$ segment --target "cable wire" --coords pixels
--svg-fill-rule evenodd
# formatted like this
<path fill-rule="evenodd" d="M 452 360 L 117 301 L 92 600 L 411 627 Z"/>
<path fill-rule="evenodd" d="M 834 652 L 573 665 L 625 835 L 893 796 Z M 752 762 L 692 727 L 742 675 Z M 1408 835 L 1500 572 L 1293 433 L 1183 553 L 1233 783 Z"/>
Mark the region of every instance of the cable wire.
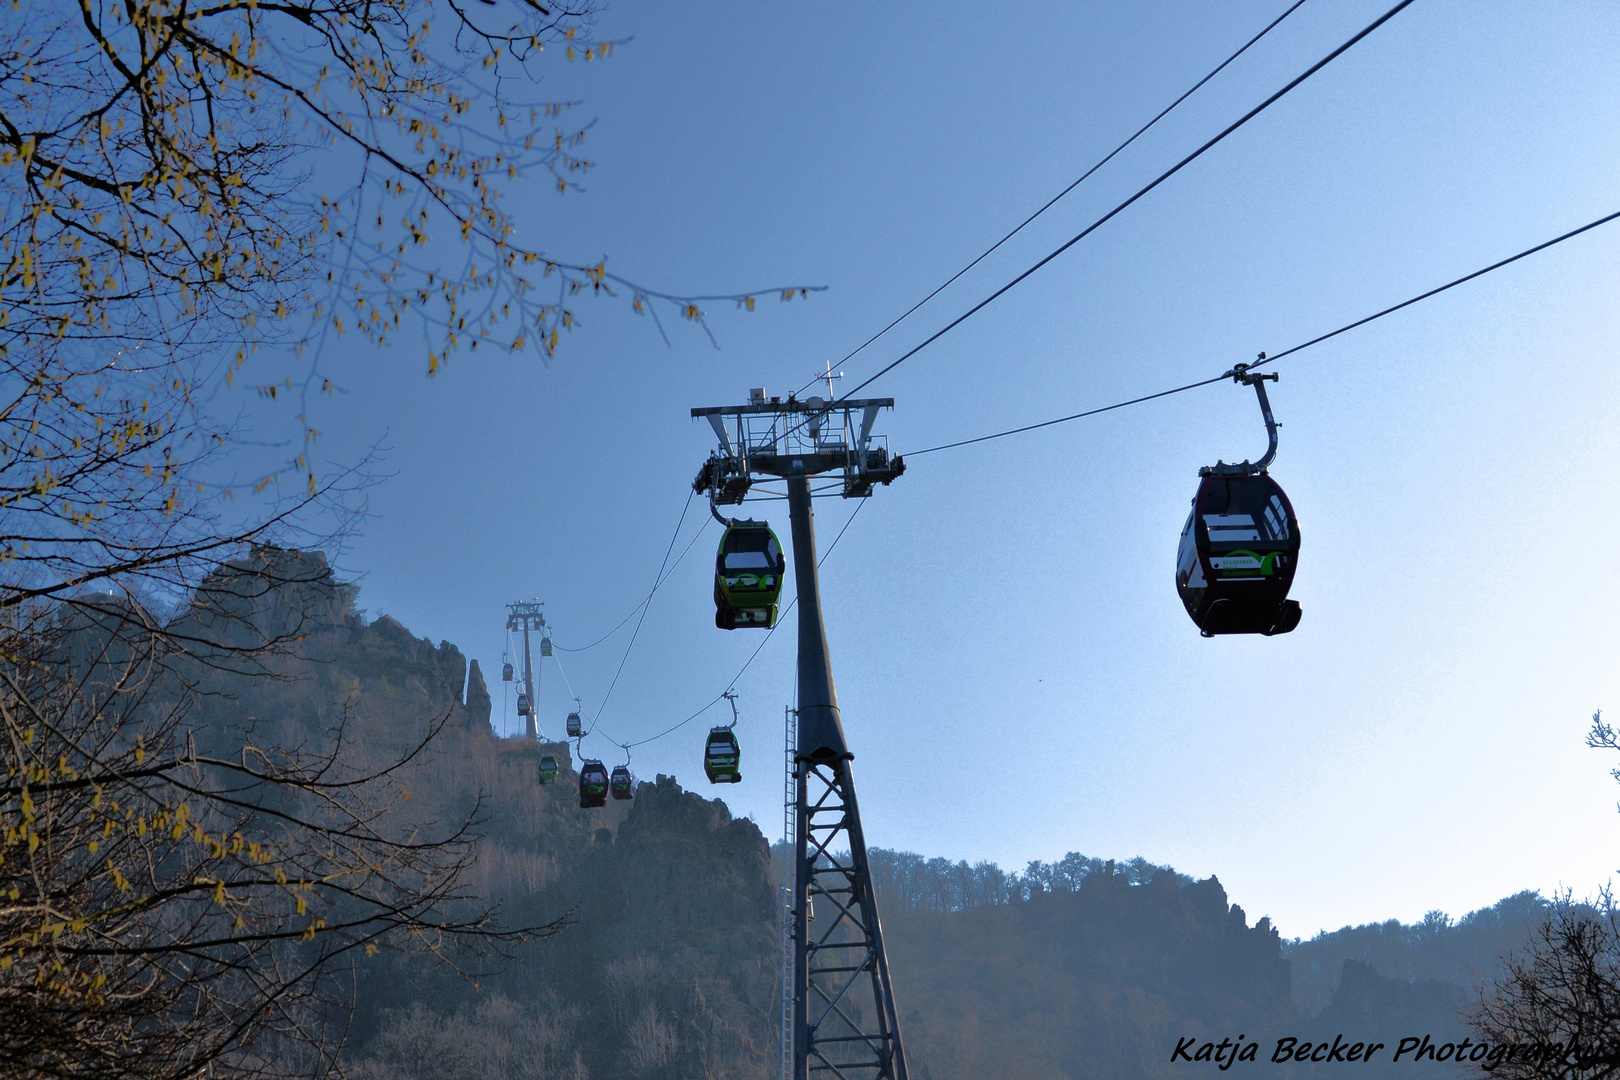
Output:
<path fill-rule="evenodd" d="M 1620 218 L 1619 210 L 1477 270 L 1275 354 L 1261 354 L 1261 358 L 1246 366 L 1250 369 L 1270 364 L 1394 313 L 1573 238 Z M 1151 394 L 1058 418 L 986 435 L 909 452 L 908 457 L 979 443 L 1104 413 L 1224 381 L 1234 374 L 1230 369 L 1221 375 Z"/>
<path fill-rule="evenodd" d="M 651 594 L 648 603 L 642 607 L 642 611 L 613 678 L 593 718 L 590 731 L 594 732 L 601 716 L 622 672 L 636 641 L 650 605 Z M 681 517 L 666 549 L 663 560 L 655 577 L 654 593 L 664 577 L 664 571 L 695 493 L 689 490 Z"/>
<path fill-rule="evenodd" d="M 1441 293 L 1620 218 L 1619 210 L 1570 231 L 1433 289 L 1276 354 L 1265 357 L 1248 366 L 1252 368 L 1269 364 Z"/>
<path fill-rule="evenodd" d="M 1181 160 L 1067 241 L 978 303 L 868 378 L 838 400 L 848 399 L 971 317 L 1089 235 L 1259 115 L 1410 5 L 1415 0 L 1400 0 L 1394 6 Z"/>
<path fill-rule="evenodd" d="M 1005 437 L 1108 412 L 1224 381 L 1230 377 L 1228 373 L 1178 387 L 1054 419 L 1027 425 L 1017 428 L 910 452 L 904 456 L 911 457 Z"/>
<path fill-rule="evenodd" d="M 1286 10 L 1156 115 L 1056 195 L 947 280 L 837 362 L 838 366 L 846 363 L 895 327 L 997 250 L 1128 147 L 1258 42 L 1304 4 L 1306 0 L 1296 0 Z M 796 396 L 825 376 L 819 376 L 807 382 L 795 392 Z"/>
<path fill-rule="evenodd" d="M 642 597 L 642 601 L 630 610 L 630 614 L 619 620 L 619 624 L 589 644 L 584 644 L 576 649 L 565 649 L 557 642 L 556 638 L 552 638 L 551 643 L 552 648 L 559 649 L 565 653 L 585 653 L 589 651 L 618 633 L 626 623 L 635 618 L 636 613 L 653 602 L 653 597 L 680 565 L 680 561 L 684 559 L 708 528 L 708 520 L 704 520 L 698 528 L 697 533 L 693 533 L 690 540 L 673 562 L 669 564 L 669 569 L 653 588 L 651 592 Z"/>
<path fill-rule="evenodd" d="M 595 641 L 585 646 L 576 648 L 565 648 L 553 641 L 554 649 L 566 652 L 581 653 L 600 645 L 615 634 L 649 603 L 663 583 L 667 581 L 708 527 L 709 521 L 704 518 L 699 529 L 682 552 L 645 597 L 612 629 Z"/>
<path fill-rule="evenodd" d="M 563 680 L 569 696 L 572 699 L 578 704 L 580 700 L 572 689 L 571 683 L 567 676 L 560 659 L 557 656 L 553 655 L 559 674 Z M 531 710 L 534 705 L 531 702 Z"/>

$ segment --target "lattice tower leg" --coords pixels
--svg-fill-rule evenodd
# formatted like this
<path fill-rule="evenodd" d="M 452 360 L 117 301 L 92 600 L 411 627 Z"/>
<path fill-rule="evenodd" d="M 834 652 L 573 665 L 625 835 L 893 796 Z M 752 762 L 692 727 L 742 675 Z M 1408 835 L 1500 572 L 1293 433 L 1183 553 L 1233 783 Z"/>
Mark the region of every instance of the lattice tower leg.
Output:
<path fill-rule="evenodd" d="M 792 708 L 785 708 L 785 717 L 783 865 L 784 879 L 780 889 L 782 946 L 781 1013 L 781 1080 L 792 1080 L 794 1060 L 794 975 L 795 941 L 794 900 L 795 858 L 797 790 L 794 762 L 797 745 L 797 729 L 796 716 Z"/>
<path fill-rule="evenodd" d="M 793 1080 L 828 1077 L 852 1080 L 908 1080 L 882 934 L 848 757 L 827 763 L 795 762 L 797 857 L 795 880 L 795 1067 Z"/>

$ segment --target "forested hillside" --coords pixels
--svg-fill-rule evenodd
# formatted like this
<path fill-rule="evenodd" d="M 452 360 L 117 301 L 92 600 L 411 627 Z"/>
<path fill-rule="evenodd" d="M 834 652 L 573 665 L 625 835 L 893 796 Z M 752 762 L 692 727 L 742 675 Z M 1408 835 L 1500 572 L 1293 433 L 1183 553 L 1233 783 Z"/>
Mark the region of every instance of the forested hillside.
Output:
<path fill-rule="evenodd" d="M 209 670 L 192 721 L 200 741 L 249 730 L 261 738 L 332 745 L 340 730 L 350 758 L 380 761 L 409 749 L 441 725 L 427 755 L 411 765 L 407 822 L 474 817 L 484 838 L 468 895 L 495 902 L 506 925 L 553 926 L 557 933 L 503 957 L 384 952 L 359 962 L 349 1061 L 369 1080 L 757 1078 L 771 1076 L 779 1058 L 780 1001 L 779 872 L 781 858 L 751 821 L 733 819 L 723 802 L 683 790 L 672 776 L 639 784 L 634 801 L 581 811 L 568 744 L 546 744 L 564 765 L 557 786 L 537 783 L 538 746 L 490 732 L 488 690 L 454 645 L 419 640 L 393 619 L 364 620 L 354 609 L 355 590 L 335 581 L 317 556 L 260 553 L 297 562 L 298 594 L 252 598 L 261 623 L 305 619 L 297 649 L 252 672 Z M 1106 860 L 1076 854 L 1016 871 L 874 848 L 871 854 L 913 1076 L 921 1080 L 1065 1080 L 1169 1077 L 1178 1039 L 1350 1036 L 1394 1041 L 1410 1033 L 1456 1036 L 1474 983 L 1540 914 L 1543 901 L 1523 893 L 1453 923 L 1436 913 L 1415 927 L 1386 922 L 1288 941 L 1264 917 L 1252 924 L 1214 877 L 1200 882 L 1142 859 Z"/>
<path fill-rule="evenodd" d="M 1503 955 L 1524 945 L 1531 929 L 1545 918 L 1550 905 L 1538 892 L 1523 891 L 1455 920 L 1441 911 L 1431 911 L 1418 923 L 1407 925 L 1395 920 L 1320 933 L 1307 941 L 1294 941 L 1284 944 L 1292 965 L 1294 995 L 1308 1012 L 1317 1013 L 1329 1003 L 1346 960 L 1356 960 L 1387 977 L 1404 981 L 1439 981 L 1472 991 L 1480 981 L 1495 972 Z"/>
<path fill-rule="evenodd" d="M 1142 885 L 1119 873 L 1088 874 L 1078 891 L 1035 893 L 1022 900 L 948 913 L 901 911 L 885 918 L 897 997 L 902 1002 L 910 1051 L 932 1080 L 1001 1076 L 1046 1080 L 1074 1077 L 1155 1077 L 1173 1074 L 1169 1056 L 1179 1037 L 1247 1034 L 1259 1038 L 1293 1021 L 1287 961 L 1280 954 L 1277 934 L 1264 919 L 1252 927 L 1215 879 L 1183 885 L 1172 872 L 1160 872 Z"/>
<path fill-rule="evenodd" d="M 336 582 L 320 557 L 265 550 L 254 558 L 283 561 L 274 576 L 298 584 L 241 599 L 251 623 L 297 625 L 298 648 L 243 669 L 221 664 L 202 671 L 191 722 L 200 744 L 251 735 L 262 742 L 338 747 L 348 763 L 392 761 L 438 732 L 402 776 L 409 795 L 395 825 L 472 819 L 484 839 L 467 885 L 468 897 L 493 902 L 506 926 L 543 926 L 562 920 L 558 933 L 506 956 L 384 952 L 359 960 L 350 1058 L 374 1077 L 531 1077 L 758 1077 L 776 1051 L 777 923 L 766 842 L 751 822 L 733 819 L 723 803 L 686 792 L 668 776 L 639 784 L 634 800 L 581 811 L 570 746 L 501 739 L 490 731 L 488 691 L 454 645 L 421 640 L 388 616 L 368 622 L 354 611 L 355 589 Z M 557 785 L 540 786 L 536 771 L 542 750 L 556 754 L 562 767 Z M 230 591 L 228 571 L 210 585 Z"/>

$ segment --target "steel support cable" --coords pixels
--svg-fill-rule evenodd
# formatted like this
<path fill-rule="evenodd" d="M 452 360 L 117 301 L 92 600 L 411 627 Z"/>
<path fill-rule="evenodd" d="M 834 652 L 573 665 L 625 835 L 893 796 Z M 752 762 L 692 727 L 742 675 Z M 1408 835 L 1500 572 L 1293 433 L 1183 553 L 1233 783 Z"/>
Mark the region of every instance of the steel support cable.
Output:
<path fill-rule="evenodd" d="M 648 604 L 661 586 L 674 572 L 707 528 L 708 521 L 704 521 L 687 546 L 656 582 L 652 590 L 613 628 L 595 641 L 583 647 L 566 648 L 553 642 L 553 648 L 564 652 L 581 653 L 600 645 L 614 635 Z M 690 498 L 687 507 L 683 508 L 682 523 L 689 507 Z M 678 525 L 676 534 L 678 538 L 680 525 Z"/>
<path fill-rule="evenodd" d="M 833 405 L 848 399 L 961 324 L 1119 214 L 1273 105 L 1410 5 L 1415 0 L 1401 0 L 1394 6 L 1181 160 L 1067 241 L 992 293 L 842 396 Z"/>
<path fill-rule="evenodd" d="M 613 629 L 587 646 L 575 648 L 565 648 L 554 643 L 554 648 L 564 652 L 579 653 L 587 651 L 606 641 L 615 634 L 649 603 L 658 590 L 672 575 L 697 541 L 702 537 L 708 526 L 708 522 L 704 521 L 682 552 L 669 567 L 655 586 Z"/>
<path fill-rule="evenodd" d="M 695 544 L 697 540 L 703 536 L 707 528 L 707 521 L 704 521 L 687 546 L 683 551 L 669 567 L 651 593 L 634 609 L 625 618 L 620 624 L 621 628 L 638 611 L 643 609 L 649 603 L 659 587 L 672 575 L 680 563 Z M 561 656 L 553 654 L 553 659 L 556 661 L 559 673 L 562 677 L 570 697 L 583 709 L 582 700 L 574 692 L 562 664 Z M 591 647 L 600 643 L 617 631 L 618 627 L 592 645 L 584 648 L 572 650 L 561 650 L 560 647 L 554 645 L 554 649 L 559 651 L 582 652 Z M 595 731 L 594 723 L 592 730 Z"/>
<path fill-rule="evenodd" d="M 1620 218 L 1619 210 L 1563 234 L 1433 289 L 1276 354 L 1268 356 L 1248 365 L 1250 369 L 1272 363 L 1400 310 L 1561 243 Z"/>
<path fill-rule="evenodd" d="M 592 720 L 590 731 L 584 734 L 594 733 L 600 718 L 623 670 L 636 641 L 650 606 L 651 595 L 649 595 L 649 602 L 643 605 L 639 619 L 619 663 L 614 676 Z M 664 578 L 664 573 L 695 492 L 689 490 L 681 517 L 668 545 L 659 569 L 655 576 L 654 593 Z"/>
<path fill-rule="evenodd" d="M 629 615 L 625 615 L 624 621 L 597 640 L 581 649 L 565 649 L 553 642 L 551 647 L 562 653 L 580 653 L 602 643 L 619 631 L 619 627 L 630 621 L 630 617 L 640 610 L 652 601 L 653 597 L 669 578 L 679 565 L 681 560 L 687 558 L 687 552 L 692 551 L 692 546 L 702 539 L 708 528 L 708 521 L 703 521 L 699 527 L 697 533 L 692 533 L 692 538 L 672 563 L 669 563 L 669 569 L 664 572 L 663 578 L 659 578 L 658 585 L 654 586 L 651 593 L 646 594 L 646 598 L 631 610 Z M 569 689 L 569 695 L 577 704 L 580 699 L 573 691 L 573 683 L 569 683 L 569 674 L 562 669 L 562 657 L 552 653 L 552 659 L 557 662 L 557 674 L 562 675 L 562 684 Z"/>
<path fill-rule="evenodd" d="M 771 629 L 720 694 L 703 707 L 677 723 L 653 736 L 627 744 L 615 744 L 626 750 L 655 741 L 678 730 L 716 706 L 735 686 L 757 657 L 796 604 L 798 597 L 796 596 L 783 609 Z M 867 501 L 862 499 L 828 547 L 817 560 L 818 568 L 823 565 Z"/>
<path fill-rule="evenodd" d="M 563 680 L 569 696 L 573 700 L 578 703 L 579 699 L 574 693 L 572 689 L 571 683 L 567 676 L 559 657 L 553 655 L 559 674 Z M 533 703 L 531 703 L 531 710 L 533 707 Z"/>
<path fill-rule="evenodd" d="M 1001 438 L 1112 411 L 1224 381 L 1230 377 L 1228 373 L 1174 388 L 1058 418 L 1027 425 L 1009 430 L 909 452 L 905 456 L 910 457 Z"/>
<path fill-rule="evenodd" d="M 1489 265 L 1277 353 L 1266 355 L 1247 366 L 1249 370 L 1273 363 L 1430 298 L 1583 234 L 1620 218 L 1620 211 L 1616 211 Z M 1232 377 L 1234 371 L 1230 369 L 1223 374 L 1174 388 L 1054 419 L 1022 426 L 1004 431 L 909 452 L 908 457 L 980 443 L 1104 413 L 1224 381 Z"/>
<path fill-rule="evenodd" d="M 841 366 L 871 345 L 975 267 L 1127 148 L 1274 29 L 1307 0 L 1296 0 L 1286 10 L 1156 115 L 1051 199 L 944 282 L 837 362 Z M 801 394 L 821 378 L 817 377 L 804 384 L 794 394 Z"/>

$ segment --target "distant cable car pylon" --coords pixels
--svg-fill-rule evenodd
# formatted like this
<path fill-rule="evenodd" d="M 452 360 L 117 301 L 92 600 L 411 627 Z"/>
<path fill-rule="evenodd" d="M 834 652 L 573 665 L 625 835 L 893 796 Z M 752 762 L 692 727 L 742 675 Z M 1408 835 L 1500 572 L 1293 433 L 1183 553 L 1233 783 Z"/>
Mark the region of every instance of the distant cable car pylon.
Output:
<path fill-rule="evenodd" d="M 536 600 L 509 602 L 508 631 L 521 630 L 523 639 L 523 680 L 522 691 L 519 696 L 519 711 L 524 720 L 526 739 L 535 740 L 538 736 L 536 717 L 536 676 L 532 661 L 529 633 L 531 629 L 545 630 L 547 624 L 542 609 L 544 604 Z"/>
<path fill-rule="evenodd" d="M 904 462 L 871 433 L 879 411 L 892 406 L 892 399 L 826 401 L 822 397 L 770 399 L 756 388 L 748 405 L 692 409 L 711 423 L 720 445 L 704 464 L 692 486 L 716 504 L 740 504 L 757 475 L 786 482 L 797 593 L 799 662 L 797 744 L 793 764 L 797 795 L 793 887 L 792 1080 L 807 1080 L 812 1073 L 863 1080 L 909 1080 L 865 843 L 830 663 L 820 596 L 811 499 L 811 477 L 839 473 L 841 481 L 822 490 L 860 499 L 903 474 Z"/>

